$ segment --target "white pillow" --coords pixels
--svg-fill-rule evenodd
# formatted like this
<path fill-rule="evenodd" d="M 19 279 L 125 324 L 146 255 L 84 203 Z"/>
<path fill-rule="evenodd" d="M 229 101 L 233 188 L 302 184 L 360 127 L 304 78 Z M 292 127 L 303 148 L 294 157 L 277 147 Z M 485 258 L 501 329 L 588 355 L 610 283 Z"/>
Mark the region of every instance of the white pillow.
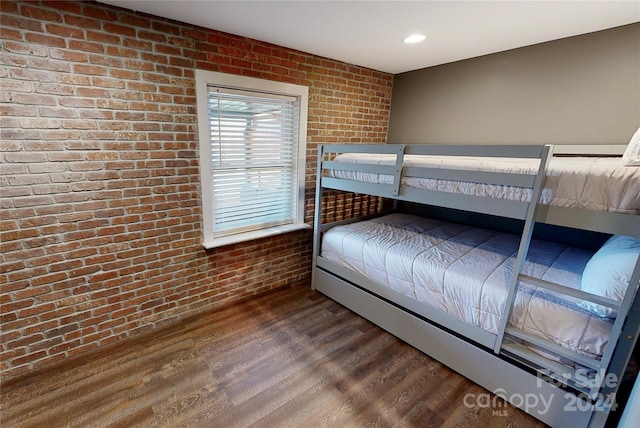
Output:
<path fill-rule="evenodd" d="M 581 284 L 581 290 L 619 301 L 623 301 L 633 270 L 640 253 L 640 238 L 635 238 L 619 235 L 614 235 L 595 253 L 586 265 L 582 275 Z M 580 306 L 601 317 L 609 317 L 616 314 L 614 310 L 588 301 L 583 301 Z"/>
<path fill-rule="evenodd" d="M 632 137 L 628 144 L 622 157 L 623 162 L 624 166 L 640 166 L 640 126 Z"/>

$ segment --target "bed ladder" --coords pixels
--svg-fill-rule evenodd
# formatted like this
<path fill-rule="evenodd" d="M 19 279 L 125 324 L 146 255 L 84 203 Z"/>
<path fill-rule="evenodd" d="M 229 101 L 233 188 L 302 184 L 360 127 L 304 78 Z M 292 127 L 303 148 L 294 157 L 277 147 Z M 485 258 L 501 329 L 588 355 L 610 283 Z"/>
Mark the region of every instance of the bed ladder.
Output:
<path fill-rule="evenodd" d="M 535 223 L 536 212 L 546 177 L 546 168 L 553 154 L 553 150 L 552 146 L 546 145 L 541 153 L 539 167 L 534 182 L 531 196 L 524 219 L 525 221 L 523 229 L 511 280 L 509 284 L 508 292 L 494 348 L 494 353 L 499 353 L 502 351 L 505 334 L 509 319 L 510 319 L 519 283 L 523 276 L 522 272 L 526 259 Z"/>
<path fill-rule="evenodd" d="M 511 327 L 506 327 L 500 349 L 501 353 L 506 353 L 538 369 L 540 374 L 570 386 L 586 394 L 593 399 L 598 398 L 598 392 L 605 378 L 617 342 L 620 338 L 626 315 L 632 306 L 640 276 L 640 263 L 638 263 L 630 282 L 629 290 L 621 302 L 524 275 L 519 275 L 519 281 L 541 288 L 594 303 L 612 309 L 619 315 L 613 323 L 606 349 L 601 359 L 593 358 L 567 349 L 548 340 Z M 578 368 L 565 364 L 547 359 L 523 345 L 519 344 L 517 340 L 522 341 L 569 361 Z"/>
<path fill-rule="evenodd" d="M 640 277 L 640 258 L 636 263 L 627 292 L 622 302 L 525 275 L 522 271 L 525 263 L 535 223 L 535 214 L 546 174 L 546 166 L 553 153 L 550 148 L 541 157 L 540 166 L 532 191 L 532 196 L 528 209 L 511 280 L 494 348 L 494 352 L 514 359 L 537 371 L 538 376 L 559 384 L 566 385 L 584 394 L 601 408 L 611 405 L 610 397 L 600 394 L 601 389 L 607 381 L 608 370 L 613 357 L 616 345 L 621 336 L 626 318 L 633 305 L 639 303 L 636 294 Z M 605 351 L 601 359 L 593 358 L 573 351 L 563 347 L 550 340 L 536 336 L 515 328 L 508 327 L 520 282 L 546 290 L 597 304 L 613 310 L 617 315 L 613 324 Z M 572 363 L 567 364 L 549 359 L 521 344 L 525 342 L 531 346 Z M 616 376 L 620 377 L 622 372 L 619 368 Z M 635 336 L 626 338 L 635 341 Z"/>

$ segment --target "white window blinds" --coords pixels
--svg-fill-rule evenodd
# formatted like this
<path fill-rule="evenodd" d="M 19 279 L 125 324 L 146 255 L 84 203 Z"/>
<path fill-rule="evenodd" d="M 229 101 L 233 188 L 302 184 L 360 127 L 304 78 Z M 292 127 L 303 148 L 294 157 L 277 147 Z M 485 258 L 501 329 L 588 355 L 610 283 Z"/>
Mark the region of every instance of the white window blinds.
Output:
<path fill-rule="evenodd" d="M 213 236 L 218 237 L 292 223 L 296 219 L 298 182 L 297 165 L 299 101 L 298 97 L 208 86 L 208 101 L 210 138 L 211 182 L 213 217 Z"/>

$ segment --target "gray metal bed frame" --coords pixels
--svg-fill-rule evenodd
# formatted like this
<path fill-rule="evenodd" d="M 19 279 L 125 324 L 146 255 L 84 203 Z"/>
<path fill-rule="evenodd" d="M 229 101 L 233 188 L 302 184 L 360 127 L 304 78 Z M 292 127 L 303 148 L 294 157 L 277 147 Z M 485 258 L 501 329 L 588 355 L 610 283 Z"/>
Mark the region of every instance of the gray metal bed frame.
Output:
<path fill-rule="evenodd" d="M 318 150 L 317 183 L 315 206 L 312 287 L 380 326 L 413 346 L 549 425 L 560 427 L 603 427 L 615 403 L 616 393 L 640 332 L 640 294 L 636 291 L 640 276 L 640 259 L 635 266 L 628 291 L 621 303 L 557 284 L 525 276 L 520 273 L 525 261 L 535 222 L 606 233 L 640 237 L 640 215 L 600 212 L 537 204 L 544 185 L 546 166 L 553 155 L 621 155 L 625 146 L 455 146 L 386 144 L 382 145 L 319 145 Z M 524 225 L 517 256 L 498 335 L 489 333 L 371 281 L 320 256 L 322 234 L 331 227 L 358 219 L 322 224 L 322 202 L 325 189 L 380 196 L 396 200 L 463 210 L 524 220 Z M 601 360 L 589 358 L 507 326 L 520 279 L 551 290 L 613 308 L 619 313 L 612 326 L 609 343 Z M 403 166 L 403 157 L 409 155 L 497 157 L 539 159 L 539 170 L 533 175 L 478 172 Z M 530 202 L 514 201 L 409 188 L 402 185 L 402 177 L 421 177 L 525 187 L 533 189 Z M 340 153 L 395 154 L 395 166 L 334 162 L 334 156 Z M 325 172 L 334 169 L 392 175 L 393 184 L 368 183 L 330 177 Z M 586 381 L 583 369 L 576 369 L 545 358 L 518 343 L 527 342 L 595 371 L 597 376 Z"/>

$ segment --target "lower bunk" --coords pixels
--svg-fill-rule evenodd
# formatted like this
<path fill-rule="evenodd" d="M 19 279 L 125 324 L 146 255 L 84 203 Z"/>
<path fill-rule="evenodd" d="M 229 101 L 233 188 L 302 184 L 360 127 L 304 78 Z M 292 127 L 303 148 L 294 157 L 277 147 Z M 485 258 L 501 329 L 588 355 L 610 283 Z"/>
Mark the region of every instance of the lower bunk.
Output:
<path fill-rule="evenodd" d="M 625 262 L 623 277 L 633 273 L 640 245 L 638 239 L 616 236 L 609 238 L 598 250 L 533 239 L 524 269 L 528 277 L 552 281 L 578 291 L 572 296 L 538 288 L 535 284 L 520 283 L 506 333 L 511 344 L 496 354 L 495 347 L 508 284 L 518 247 L 518 235 L 405 214 L 394 214 L 361 222 L 351 222 L 327 228 L 322 238 L 321 249 L 314 267 L 314 288 L 330 297 L 516 406 L 552 426 L 602 426 L 615 403 L 616 382 L 628 361 L 633 341 L 624 342 L 624 336 L 636 338 L 639 316 L 632 310 L 629 314 L 620 343 L 609 343 L 609 337 L 616 314 L 614 308 L 579 299 L 581 288 L 613 300 L 622 300 L 627 290 L 607 256 L 623 248 L 614 260 Z M 605 373 L 593 369 L 610 347 L 616 347 L 611 362 L 614 371 Z M 602 274 L 602 263 L 608 264 L 606 271 L 615 277 L 607 282 Z M 538 340 L 552 343 L 551 347 L 538 348 Z M 519 359 L 520 352 L 527 352 L 527 359 Z"/>

